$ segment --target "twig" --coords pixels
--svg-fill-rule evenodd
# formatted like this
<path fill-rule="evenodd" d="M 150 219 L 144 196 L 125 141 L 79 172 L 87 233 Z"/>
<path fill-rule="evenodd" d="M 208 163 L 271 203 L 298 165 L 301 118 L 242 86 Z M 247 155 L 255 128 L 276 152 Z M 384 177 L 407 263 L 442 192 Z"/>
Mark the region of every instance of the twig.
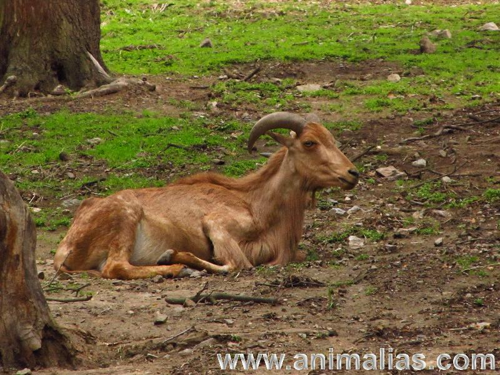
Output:
<path fill-rule="evenodd" d="M 444 177 L 451 176 L 455 174 L 455 172 L 464 166 L 467 162 L 465 162 L 460 165 L 461 166 L 455 166 L 452 172 L 443 174 L 439 172 L 435 172 L 440 174 L 438 177 L 426 180 L 411 186 L 410 186 L 405 189 L 412 189 L 417 188 L 427 183 L 436 181 Z"/>
<path fill-rule="evenodd" d="M 92 299 L 92 295 L 87 295 L 87 296 L 71 298 L 64 298 L 50 297 L 46 297 L 47 302 L 48 301 L 51 301 L 65 303 L 79 302 L 86 301 L 90 301 L 88 300 Z"/>
<path fill-rule="evenodd" d="M 191 327 L 165 340 L 161 343 L 163 345 L 185 334 L 189 332 L 190 332 L 196 328 L 193 326 L 191 326 Z"/>
<path fill-rule="evenodd" d="M 470 267 L 462 270 L 462 271 L 460 272 L 465 273 L 472 270 L 478 269 L 491 267 L 500 266 L 500 263 L 492 263 L 494 264 L 490 264 L 479 266 Z"/>
<path fill-rule="evenodd" d="M 61 263 L 56 271 L 56 272 L 53 277 L 47 285 L 46 288 L 49 288 L 55 280 L 59 273 L 61 269 L 61 268 L 69 256 L 72 252 L 72 250 L 70 250 L 67 254 L 63 261 Z"/>
<path fill-rule="evenodd" d="M 362 152 L 357 155 L 351 159 L 351 162 L 354 162 L 358 160 L 370 152 L 376 145 L 372 145 L 370 146 Z"/>
<path fill-rule="evenodd" d="M 256 68 L 249 73 L 241 80 L 246 81 L 248 81 L 249 80 L 261 70 L 261 66 L 257 66 Z"/>
<path fill-rule="evenodd" d="M 170 304 L 180 304 L 182 305 L 189 299 L 193 300 L 194 302 L 198 302 L 206 299 L 211 300 L 225 300 L 247 302 L 265 303 L 272 304 L 276 304 L 279 300 L 275 298 L 256 297 L 252 296 L 240 295 L 235 295 L 224 293 L 213 293 L 211 294 L 202 294 L 198 296 L 195 296 L 188 298 L 166 298 L 166 302 Z"/>
<path fill-rule="evenodd" d="M 80 291 L 87 287 L 91 285 L 90 283 L 87 283 L 75 289 L 72 289 L 72 291 L 74 291 L 77 297 L 80 292 Z"/>

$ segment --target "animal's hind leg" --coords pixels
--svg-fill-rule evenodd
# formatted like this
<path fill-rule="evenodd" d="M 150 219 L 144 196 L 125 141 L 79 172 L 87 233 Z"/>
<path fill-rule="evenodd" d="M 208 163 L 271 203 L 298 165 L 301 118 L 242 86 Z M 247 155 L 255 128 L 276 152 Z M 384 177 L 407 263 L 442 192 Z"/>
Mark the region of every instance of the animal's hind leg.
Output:
<path fill-rule="evenodd" d="M 197 257 L 193 254 L 189 252 L 180 252 L 170 249 L 163 253 L 160 257 L 157 262 L 158 265 L 169 265 L 178 263 L 183 264 L 189 267 L 200 270 L 206 270 L 211 273 L 226 273 L 230 270 L 228 266 L 221 266 L 201 259 Z"/>
<path fill-rule="evenodd" d="M 125 261 L 117 262 L 113 261 L 107 263 L 103 271 L 102 275 L 104 278 L 121 279 L 127 280 L 132 279 L 139 279 L 150 278 L 158 275 L 172 277 L 178 277 L 187 276 L 185 265 L 181 264 L 150 266 L 135 266 Z"/>

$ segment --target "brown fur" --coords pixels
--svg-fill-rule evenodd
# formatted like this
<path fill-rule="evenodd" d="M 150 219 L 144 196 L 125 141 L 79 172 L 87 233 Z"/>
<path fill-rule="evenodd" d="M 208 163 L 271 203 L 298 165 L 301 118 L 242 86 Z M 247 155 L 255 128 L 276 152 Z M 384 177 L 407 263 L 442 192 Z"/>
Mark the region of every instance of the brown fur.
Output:
<path fill-rule="evenodd" d="M 301 237 L 305 208 L 314 202 L 314 192 L 325 187 L 338 186 L 348 189 L 356 184 L 358 178 L 348 171 L 355 167 L 337 148 L 331 135 L 322 125 L 309 123 L 299 137 L 291 138 L 276 135 L 272 137 L 286 145 L 271 157 L 266 165 L 257 171 L 241 178 L 235 179 L 212 173 L 206 173 L 184 178 L 166 187 L 122 191 L 103 199 L 93 198 L 83 202 L 68 233 L 61 243 L 56 254 L 54 265 L 71 271 L 92 270 L 99 272 L 106 278 L 144 278 L 156 275 L 175 276 L 181 274 L 184 266 L 218 273 L 247 268 L 262 264 L 275 264 L 284 265 L 292 261 L 304 259 L 304 254 L 296 251 Z M 313 146 L 306 146 L 308 141 L 313 142 Z"/>

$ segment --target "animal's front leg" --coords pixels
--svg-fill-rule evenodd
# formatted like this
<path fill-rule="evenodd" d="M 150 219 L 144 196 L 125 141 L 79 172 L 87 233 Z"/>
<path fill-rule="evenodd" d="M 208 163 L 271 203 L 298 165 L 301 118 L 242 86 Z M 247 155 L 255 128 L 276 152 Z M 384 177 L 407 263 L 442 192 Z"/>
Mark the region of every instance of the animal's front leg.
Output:
<path fill-rule="evenodd" d="M 206 235 L 208 236 L 212 243 L 214 248 L 214 259 L 228 268 L 228 271 L 244 269 L 249 269 L 253 267 L 247 257 L 242 250 L 239 245 L 226 228 L 225 218 L 218 215 L 210 215 L 205 218 L 203 222 L 203 228 Z"/>

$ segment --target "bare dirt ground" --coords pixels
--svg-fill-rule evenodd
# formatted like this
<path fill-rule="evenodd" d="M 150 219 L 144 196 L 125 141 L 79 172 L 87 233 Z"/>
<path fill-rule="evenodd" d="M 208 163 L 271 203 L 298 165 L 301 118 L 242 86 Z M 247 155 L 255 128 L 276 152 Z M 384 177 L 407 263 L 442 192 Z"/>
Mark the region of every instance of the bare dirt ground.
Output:
<path fill-rule="evenodd" d="M 296 353 L 328 353 L 328 348 L 334 348 L 335 352 L 378 353 L 380 348 L 393 348 L 394 353 L 424 353 L 429 364 L 438 353 L 493 353 L 500 361 L 500 256 L 498 223 L 500 219 L 500 204 L 480 200 L 454 209 L 439 203 L 428 205 L 424 197 L 408 196 L 410 190 L 374 173 L 377 168 L 391 165 L 407 173 L 411 186 L 456 171 L 444 192 L 463 198 L 481 196 L 485 189 L 500 182 L 500 102 L 476 108 L 443 113 L 443 119 L 427 128 L 424 134 L 433 135 L 444 125 L 459 125 L 440 135 L 411 142 L 401 142 L 416 135 L 413 116 L 366 116 L 361 131 L 340 133 L 339 138 L 348 156 L 358 155 L 372 145 L 378 146 L 359 159 L 365 170 L 363 180 L 354 193 L 322 193 L 321 198 L 331 205 L 311 210 L 307 215 L 304 239 L 305 247 L 316 250 L 317 258 L 302 265 L 283 268 L 265 268 L 226 276 L 204 275 L 200 278 L 129 281 L 104 280 L 72 275 L 59 282 L 61 286 L 90 284 L 84 290 L 93 291 L 93 298 L 87 302 L 67 303 L 49 302 L 54 318 L 75 337 L 83 361 L 78 370 L 49 369 L 35 372 L 41 374 L 202 374 L 241 373 L 237 371 L 221 372 L 215 353 L 287 353 L 285 364 L 292 364 L 291 357 Z M 126 92 L 110 97 L 65 102 L 39 99 L 1 103 L 0 110 L 3 114 L 31 107 L 43 112 L 53 112 L 63 107 L 73 111 L 106 111 L 127 108 L 134 110 L 153 109 L 173 116 L 180 111 L 167 100 L 188 98 L 205 106 L 210 99 L 207 87 L 217 79 L 181 80 L 158 77 L 150 79 L 160 87 L 156 93 Z M 342 76 L 357 80 L 371 72 L 375 78 L 398 68 L 384 63 L 341 67 L 338 63 L 303 64 L 268 66 L 255 79 L 264 80 L 279 74 L 300 79 L 301 83 L 327 82 Z M 187 297 L 195 295 L 206 282 L 211 291 L 279 298 L 277 305 L 234 302 L 188 306 L 168 305 L 165 297 Z M 51 251 L 63 233 L 39 232 L 38 268 L 45 273 L 44 285 L 54 274 Z M 362 249 L 351 249 L 346 240 L 338 242 L 328 239 L 347 228 L 370 228 L 387 234 L 383 240 L 366 239 Z M 235 118 L 247 113 L 256 118 L 262 114 L 251 108 L 222 107 L 222 115 Z M 322 112 L 320 105 L 311 99 L 312 108 L 324 119 L 335 120 L 336 114 Z M 356 205 L 362 210 L 339 217 L 331 208 L 349 209 Z M 439 233 L 427 234 L 420 230 L 428 225 L 439 225 Z M 412 162 L 421 157 L 427 160 L 427 168 L 413 167 Z M 168 316 L 164 324 L 154 325 L 157 313 Z M 62 291 L 51 296 L 70 297 L 71 293 Z M 464 265 L 461 260 L 475 257 L 473 264 Z M 433 244 L 438 237 L 444 238 L 441 247 Z M 317 375 L 323 371 L 305 371 Z M 253 373 L 276 373 L 260 370 Z M 279 373 L 298 373 L 292 370 Z"/>

